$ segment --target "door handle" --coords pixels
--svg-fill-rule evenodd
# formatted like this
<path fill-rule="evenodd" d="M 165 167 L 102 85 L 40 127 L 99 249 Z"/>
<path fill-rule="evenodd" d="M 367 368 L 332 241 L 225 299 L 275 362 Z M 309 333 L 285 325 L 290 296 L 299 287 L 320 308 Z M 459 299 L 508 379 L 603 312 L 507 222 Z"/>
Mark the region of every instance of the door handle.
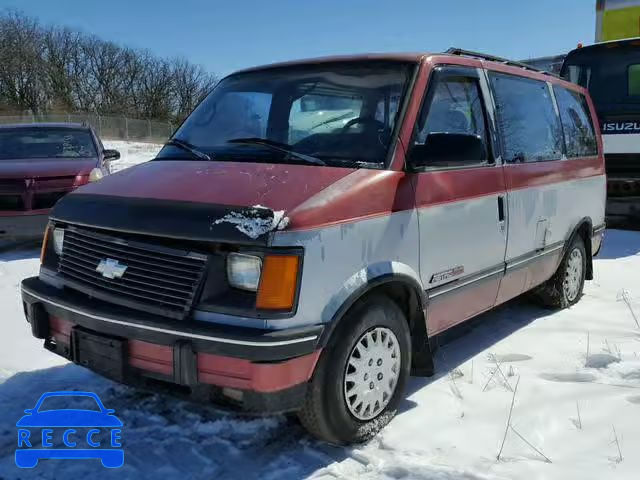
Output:
<path fill-rule="evenodd" d="M 505 226 L 505 212 L 504 195 L 499 195 L 497 199 L 498 205 L 498 226 L 500 230 L 500 231 L 504 232 Z"/>

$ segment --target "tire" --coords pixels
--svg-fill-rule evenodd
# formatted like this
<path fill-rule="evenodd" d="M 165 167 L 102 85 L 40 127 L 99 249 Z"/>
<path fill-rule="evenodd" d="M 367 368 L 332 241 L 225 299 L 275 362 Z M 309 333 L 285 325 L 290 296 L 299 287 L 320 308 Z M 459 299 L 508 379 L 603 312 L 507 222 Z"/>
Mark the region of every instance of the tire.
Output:
<path fill-rule="evenodd" d="M 543 306 L 550 308 L 559 309 L 566 308 L 575 304 L 579 301 L 582 295 L 585 281 L 587 262 L 587 255 L 583 239 L 578 235 L 576 235 L 566 252 L 554 276 L 542 285 L 534 294 L 534 298 Z"/>
<path fill-rule="evenodd" d="M 403 396 L 411 365 L 411 344 L 409 328 L 403 312 L 393 301 L 382 295 L 374 295 L 359 303 L 350 310 L 332 336 L 333 341 L 323 352 L 308 387 L 304 404 L 298 415 L 303 426 L 315 437 L 333 444 L 341 445 L 365 441 L 373 437 L 394 417 Z M 346 377 L 360 379 L 357 384 Z M 364 399 L 358 409 L 359 399 Z M 358 389 L 362 394 L 353 394 Z M 356 371 L 354 364 L 360 365 Z"/>

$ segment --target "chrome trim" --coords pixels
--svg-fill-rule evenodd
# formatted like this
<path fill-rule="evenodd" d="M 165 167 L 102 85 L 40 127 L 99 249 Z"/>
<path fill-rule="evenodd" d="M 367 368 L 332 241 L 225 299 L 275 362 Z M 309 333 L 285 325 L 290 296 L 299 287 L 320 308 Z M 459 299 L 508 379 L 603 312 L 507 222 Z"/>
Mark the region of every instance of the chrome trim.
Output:
<path fill-rule="evenodd" d="M 560 242 L 545 250 L 528 256 L 525 258 L 509 264 L 509 263 L 500 267 L 479 275 L 471 277 L 467 277 L 467 279 L 458 280 L 427 290 L 428 298 L 432 299 L 444 294 L 449 293 L 455 290 L 488 278 L 498 274 L 504 274 L 506 270 L 519 266 L 544 256 L 555 252 L 564 248 L 565 242 Z"/>
<path fill-rule="evenodd" d="M 259 342 L 246 341 L 196 334 L 174 330 L 138 324 L 114 319 L 97 315 L 47 299 L 23 287 L 21 291 L 43 302 L 69 311 L 77 314 L 82 315 L 98 320 L 110 323 L 162 333 L 185 337 L 228 344 L 249 346 L 262 347 L 268 347 L 281 346 L 309 342 L 317 339 L 318 335 L 309 336 L 297 339 L 281 341 Z"/>
<path fill-rule="evenodd" d="M 542 251 L 526 257 L 526 258 L 513 262 L 507 263 L 506 268 L 508 270 L 527 263 L 533 260 L 537 259 L 541 257 L 555 252 L 564 248 L 564 242 L 561 243 L 549 248 Z"/>
<path fill-rule="evenodd" d="M 436 287 L 430 290 L 435 293 L 429 293 L 430 291 L 427 291 L 429 299 L 435 298 L 441 295 L 448 293 L 452 291 L 482 280 L 501 273 L 504 273 L 504 265 L 498 269 L 493 270 L 484 274 L 470 278 L 466 280 L 456 280 L 451 284 L 446 284 L 441 287 Z"/>
<path fill-rule="evenodd" d="M 592 237 L 598 235 L 602 233 L 606 230 L 606 225 L 602 225 L 593 229 L 592 236 Z"/>

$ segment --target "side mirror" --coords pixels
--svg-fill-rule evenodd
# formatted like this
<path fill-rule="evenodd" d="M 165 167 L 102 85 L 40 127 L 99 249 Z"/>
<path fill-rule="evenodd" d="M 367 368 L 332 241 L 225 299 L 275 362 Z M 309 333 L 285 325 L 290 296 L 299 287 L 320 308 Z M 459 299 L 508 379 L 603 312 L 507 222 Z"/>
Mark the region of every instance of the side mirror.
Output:
<path fill-rule="evenodd" d="M 424 144 L 416 144 L 412 146 L 409 155 L 409 159 L 410 165 L 414 168 L 425 167 L 453 167 L 481 163 L 487 159 L 485 144 L 483 140 L 479 135 L 471 134 L 449 133 L 432 133 L 428 135 Z"/>
<path fill-rule="evenodd" d="M 103 151 L 103 157 L 105 161 L 117 160 L 120 159 L 120 153 L 118 150 L 110 149 L 106 149 L 104 150 Z"/>

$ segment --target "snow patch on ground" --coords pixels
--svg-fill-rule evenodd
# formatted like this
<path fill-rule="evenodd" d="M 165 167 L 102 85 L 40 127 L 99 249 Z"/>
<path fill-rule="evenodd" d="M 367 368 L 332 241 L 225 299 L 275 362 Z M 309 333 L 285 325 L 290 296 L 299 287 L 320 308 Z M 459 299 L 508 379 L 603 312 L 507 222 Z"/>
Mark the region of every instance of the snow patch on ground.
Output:
<path fill-rule="evenodd" d="M 436 350 L 437 375 L 432 378 L 412 378 L 407 387 L 407 399 L 400 404 L 398 414 L 381 433 L 369 442 L 349 448 L 333 447 L 310 438 L 292 416 L 257 417 L 231 414 L 215 408 L 117 385 L 44 350 L 41 341 L 32 338 L 28 324 L 24 321 L 19 294 L 19 281 L 38 272 L 38 250 L 0 253 L 0 310 L 4 333 L 0 337 L 0 478 L 14 478 L 223 479 L 412 479 L 429 480 L 532 479 L 567 480 L 637 479 L 640 465 L 640 359 L 640 332 L 626 303 L 618 300 L 620 290 L 627 288 L 630 307 L 640 314 L 640 232 L 607 231 L 604 249 L 595 264 L 595 281 L 587 283 L 585 295 L 577 305 L 564 311 L 551 312 L 518 300 L 480 317 L 456 339 Z M 124 467 L 112 471 L 104 469 L 98 461 L 41 461 L 35 469 L 23 472 L 14 465 L 17 432 L 15 423 L 47 390 L 93 390 L 123 422 Z M 504 435 L 515 382 L 519 379 L 511 423 L 528 442 L 551 459 L 549 464 L 512 432 L 508 432 L 501 460 L 495 459 Z M 615 426 L 623 458 L 620 462 L 611 427 Z"/>
<path fill-rule="evenodd" d="M 103 140 L 104 148 L 118 150 L 121 155 L 121 159 L 110 162 L 111 173 L 115 173 L 126 168 L 148 161 L 154 158 L 162 147 L 162 145 L 149 143 L 139 142 L 116 141 L 112 140 Z"/>
<path fill-rule="evenodd" d="M 255 205 L 241 212 L 232 212 L 213 222 L 212 226 L 224 223 L 234 224 L 239 231 L 251 238 L 255 239 L 268 232 L 285 229 L 289 222 L 289 218 L 284 215 L 284 210 L 276 211 L 272 211 L 266 207 L 259 205 Z"/>

